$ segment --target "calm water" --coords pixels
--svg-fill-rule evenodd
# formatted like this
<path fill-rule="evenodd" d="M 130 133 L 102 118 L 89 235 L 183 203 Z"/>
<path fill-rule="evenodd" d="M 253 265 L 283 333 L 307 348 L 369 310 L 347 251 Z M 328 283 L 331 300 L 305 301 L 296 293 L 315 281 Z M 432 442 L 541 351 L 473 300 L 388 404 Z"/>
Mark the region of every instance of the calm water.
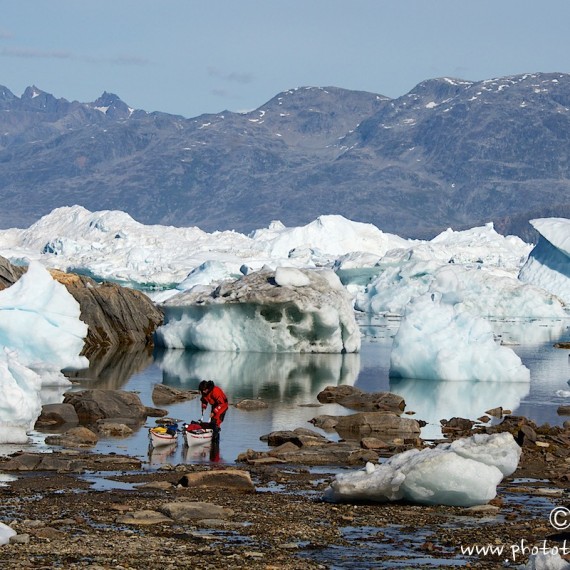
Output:
<path fill-rule="evenodd" d="M 90 388 L 120 389 L 138 392 L 145 406 L 154 406 L 151 395 L 154 384 L 161 383 L 181 389 L 196 389 L 200 379 L 212 379 L 224 389 L 233 403 L 245 398 L 260 398 L 269 404 L 268 409 L 245 411 L 230 407 L 221 432 L 219 462 L 234 463 L 238 455 L 249 448 L 260 451 L 268 449 L 259 437 L 276 430 L 312 427 L 308 420 L 320 414 L 342 415 L 352 412 L 337 405 L 319 405 L 315 396 L 328 385 L 352 384 L 366 391 L 392 391 L 404 396 L 408 409 L 416 412 L 415 417 L 429 422 L 421 434 L 427 438 L 440 436 L 439 419 L 459 416 L 475 419 L 492 407 L 500 406 L 539 422 L 560 425 L 566 418 L 557 415 L 558 405 L 570 403 L 570 350 L 553 348 L 557 340 L 570 341 L 570 319 L 553 321 L 522 320 L 496 323 L 499 337 L 518 354 L 531 372 L 531 383 L 469 382 L 434 382 L 418 380 L 389 380 L 389 362 L 392 339 L 399 325 L 398 319 L 376 318 L 362 321 L 363 344 L 361 354 L 340 355 L 233 353 L 202 353 L 172 350 L 149 354 L 140 352 L 102 357 L 92 361 L 90 369 L 77 374 L 75 389 Z M 126 453 L 140 457 L 150 469 L 168 463 L 210 462 L 209 447 L 186 448 L 181 443 L 173 449 L 155 451 L 148 454 L 148 427 L 155 425 L 155 418 L 148 418 L 148 422 L 129 438 L 102 439 L 94 451 Z M 182 422 L 200 418 L 200 402 L 196 399 L 167 407 L 170 416 Z M 34 434 L 35 445 L 41 445 L 41 436 Z M 558 390 L 568 391 L 568 395 L 555 395 Z M 328 433 L 328 437 L 335 440 L 335 434 Z"/>

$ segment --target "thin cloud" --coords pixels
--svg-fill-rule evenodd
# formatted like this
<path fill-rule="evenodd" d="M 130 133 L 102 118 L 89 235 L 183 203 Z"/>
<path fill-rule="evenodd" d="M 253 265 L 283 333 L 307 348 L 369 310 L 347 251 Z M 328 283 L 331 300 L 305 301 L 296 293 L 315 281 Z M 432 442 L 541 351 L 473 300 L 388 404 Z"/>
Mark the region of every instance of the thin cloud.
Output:
<path fill-rule="evenodd" d="M 253 74 L 245 72 L 233 72 L 227 73 L 223 72 L 216 68 L 212 67 L 208 67 L 208 76 L 219 78 L 229 82 L 239 83 L 244 84 L 248 84 L 254 82 L 254 78 Z"/>
<path fill-rule="evenodd" d="M 69 52 L 61 51 L 56 51 L 38 50 L 26 48 L 2 48 L 0 51 L 0 55 L 6 57 L 10 57 L 32 59 L 71 59 L 74 57 Z"/>
<path fill-rule="evenodd" d="M 90 63 L 103 63 L 115 65 L 136 66 L 145 66 L 150 63 L 148 59 L 132 55 L 127 55 L 123 54 L 111 56 L 86 56 L 74 54 L 68 51 L 46 50 L 42 50 L 27 48 L 10 47 L 0 48 L 0 56 L 5 57 L 32 59 L 62 59 L 82 61 Z"/>
<path fill-rule="evenodd" d="M 0 40 L 6 40 L 13 39 L 14 37 L 14 35 L 10 32 L 6 30 L 0 29 Z"/>

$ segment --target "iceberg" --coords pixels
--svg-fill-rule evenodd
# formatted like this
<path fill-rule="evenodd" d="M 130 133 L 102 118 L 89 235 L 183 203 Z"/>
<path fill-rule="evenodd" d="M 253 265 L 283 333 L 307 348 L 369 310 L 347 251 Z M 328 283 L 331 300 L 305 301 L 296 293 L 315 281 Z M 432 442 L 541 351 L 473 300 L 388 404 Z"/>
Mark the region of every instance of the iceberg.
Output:
<path fill-rule="evenodd" d="M 0 291 L 0 370 L 0 443 L 26 443 L 27 432 L 31 430 L 41 411 L 43 389 L 48 386 L 69 387 L 69 382 L 60 371 L 65 368 L 85 368 L 88 364 L 87 358 L 80 356 L 88 326 L 79 319 L 80 309 L 77 302 L 61 283 L 54 281 L 46 269 L 36 262 L 32 262 L 24 275 L 10 287 Z"/>
<path fill-rule="evenodd" d="M 456 305 L 445 303 L 442 293 L 427 293 L 411 301 L 395 336 L 391 354 L 389 374 L 391 378 L 418 378 L 427 380 L 478 381 L 505 382 L 530 382 L 530 372 L 513 350 L 495 342 L 493 330 L 489 322 L 468 312 L 460 304 Z"/>
<path fill-rule="evenodd" d="M 79 356 L 87 333 L 87 325 L 80 320 L 80 308 L 78 303 L 68 292 L 64 285 L 54 280 L 46 269 L 39 262 L 32 262 L 23 276 L 10 287 L 0 292 L 0 345 L 9 347 L 18 352 L 18 357 L 21 362 L 33 368 L 43 368 L 47 365 L 56 368 L 85 368 L 88 364 L 87 358 Z"/>
<path fill-rule="evenodd" d="M 530 254 L 519 275 L 521 281 L 531 283 L 556 295 L 568 306 L 570 306 L 570 220 L 563 218 L 545 218 L 531 220 L 531 224 L 540 234 L 539 241 Z"/>
<path fill-rule="evenodd" d="M 188 348 L 196 350 L 225 351 L 347 353 L 358 352 L 361 345 L 360 333 L 352 307 L 352 300 L 332 270 L 304 270 L 288 267 L 279 267 L 275 271 L 263 270 L 246 275 L 232 282 L 226 282 L 208 289 L 202 287 L 179 293 L 165 301 L 161 306 L 164 312 L 164 324 L 156 330 L 156 344 L 169 348 Z"/>
<path fill-rule="evenodd" d="M 324 494 L 324 499 L 331 502 L 345 502 L 359 500 L 382 502 L 405 500 L 415 503 L 431 505 L 435 504 L 468 507 L 487 503 L 496 496 L 496 489 L 501 480 L 515 471 L 522 451 L 509 432 L 495 434 L 480 434 L 421 450 L 413 449 L 393 456 L 381 464 L 368 463 L 364 469 L 355 472 L 338 474 Z"/>
<path fill-rule="evenodd" d="M 415 298 L 429 291 L 441 293 L 447 303 L 460 303 L 473 314 L 486 318 L 504 319 L 511 318 L 562 318 L 567 316 L 563 302 L 550 292 L 533 284 L 521 282 L 511 273 L 497 268 L 471 267 L 449 263 L 443 264 L 435 259 L 419 259 L 413 255 L 394 265 L 387 265 L 364 291 L 356 294 L 355 309 L 365 312 L 379 314 L 385 313 L 396 314 L 403 314 L 408 303 Z"/>
<path fill-rule="evenodd" d="M 291 252 L 295 250 L 311 249 L 315 251 L 324 252 L 334 259 L 352 252 L 365 252 L 380 257 L 390 250 L 396 248 L 409 247 L 410 241 L 393 234 L 385 233 L 372 224 L 351 221 L 339 215 L 323 215 L 305 226 L 288 228 L 279 222 L 274 222 L 269 228 L 256 230 L 252 235 L 252 239 L 265 244 L 266 251 L 271 258 L 286 258 L 291 256 Z"/>

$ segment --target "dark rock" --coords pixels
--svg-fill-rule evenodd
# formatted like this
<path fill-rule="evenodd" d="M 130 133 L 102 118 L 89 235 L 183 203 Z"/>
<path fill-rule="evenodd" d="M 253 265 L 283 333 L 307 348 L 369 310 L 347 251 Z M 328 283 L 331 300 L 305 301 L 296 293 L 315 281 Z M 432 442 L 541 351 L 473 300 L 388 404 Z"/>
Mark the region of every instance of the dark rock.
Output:
<path fill-rule="evenodd" d="M 146 510 L 136 511 L 124 514 L 124 515 L 117 517 L 117 523 L 129 525 L 138 525 L 142 526 L 147 525 L 154 525 L 174 522 L 171 518 L 160 512 L 146 509 Z"/>
<path fill-rule="evenodd" d="M 402 413 L 405 408 L 405 400 L 399 395 L 389 392 L 367 393 L 353 386 L 344 385 L 338 386 L 328 386 L 316 396 L 320 403 L 337 403 L 345 407 L 356 410 L 365 411 L 378 411 L 382 410 L 391 411 L 398 413 Z"/>
<path fill-rule="evenodd" d="M 359 439 L 363 436 L 375 436 L 388 441 L 394 438 L 414 438 L 420 435 L 420 424 L 416 420 L 409 418 L 400 416 L 393 412 L 363 412 L 345 416 L 339 416 L 335 429 L 340 435 L 346 439 Z"/>
<path fill-rule="evenodd" d="M 162 384 L 155 384 L 152 393 L 152 400 L 154 404 L 158 406 L 163 405 L 167 405 L 196 398 L 199 393 L 195 391 L 181 390 Z"/>
<path fill-rule="evenodd" d="M 515 439 L 521 447 L 531 445 L 533 447 L 537 440 L 537 435 L 534 429 L 527 425 L 523 425 L 519 430 L 517 435 Z"/>
<path fill-rule="evenodd" d="M 379 456 L 375 451 L 363 449 L 355 442 L 330 442 L 322 445 L 305 447 L 300 448 L 288 446 L 280 451 L 276 449 L 269 452 L 256 452 L 249 450 L 238 457 L 237 461 L 256 465 L 265 464 L 270 464 L 274 462 L 308 465 L 363 465 L 369 461 L 377 461 Z"/>
<path fill-rule="evenodd" d="M 215 488 L 222 489 L 226 491 L 255 492 L 255 487 L 251 479 L 249 472 L 235 469 L 225 469 L 221 470 L 192 472 L 186 474 L 178 481 L 178 485 L 185 487 Z"/>
<path fill-rule="evenodd" d="M 98 434 L 99 433 L 104 436 L 119 437 L 127 437 L 133 434 L 133 429 L 124 423 L 121 423 L 117 421 L 109 420 L 99 420 L 97 423 Z"/>
<path fill-rule="evenodd" d="M 88 357 L 90 352 L 100 347 L 107 347 L 126 346 L 136 344 L 152 344 L 154 331 L 163 322 L 163 314 L 149 298 L 140 291 L 120 286 L 114 283 L 98 283 L 89 277 L 51 270 L 53 278 L 64 284 L 73 297 L 78 301 L 81 310 L 80 317 L 89 327 L 88 335 L 85 341 L 85 353 Z"/>
<path fill-rule="evenodd" d="M 373 437 L 367 437 L 362 439 L 360 443 L 361 447 L 365 449 L 380 450 L 388 449 L 392 446 L 380 439 Z"/>
<path fill-rule="evenodd" d="M 445 434 L 452 432 L 464 434 L 470 432 L 475 424 L 475 422 L 471 420 L 464 418 L 454 417 L 449 420 L 444 419 L 440 421 L 442 428 L 442 432 Z"/>
<path fill-rule="evenodd" d="M 308 443 L 316 441 L 320 443 L 328 441 L 324 436 L 310 430 L 302 430 L 296 429 L 292 431 L 277 431 L 260 437 L 260 441 L 266 441 L 269 446 L 279 446 L 285 443 L 290 442 L 298 447 L 302 447 Z"/>
<path fill-rule="evenodd" d="M 20 278 L 22 274 L 26 272 L 26 267 L 22 267 L 16 266 L 12 264 L 6 259 L 0 255 L 0 291 L 10 286 L 14 283 Z"/>
<path fill-rule="evenodd" d="M 63 403 L 61 404 L 46 404 L 42 406 L 41 414 L 37 420 L 35 425 L 35 429 L 48 427 L 61 426 L 64 424 L 75 425 L 79 424 L 79 419 L 74 407 L 70 404 Z"/>
<path fill-rule="evenodd" d="M 505 412 L 502 407 L 497 407 L 486 411 L 485 413 L 492 417 L 499 418 L 503 417 L 503 415 L 506 415 Z"/>
<path fill-rule="evenodd" d="M 88 446 L 92 446 L 96 444 L 98 440 L 98 436 L 91 430 L 83 426 L 77 426 L 79 427 L 72 428 L 61 434 L 47 436 L 45 440 L 46 444 L 51 445 L 60 445 L 65 447 Z"/>
<path fill-rule="evenodd" d="M 48 471 L 71 472 L 80 472 L 87 469 L 93 471 L 114 471 L 140 469 L 141 463 L 140 459 L 117 455 L 105 456 L 95 454 L 91 451 L 85 452 L 81 450 L 64 450 L 51 453 L 37 453 L 21 452 L 9 457 L 0 457 L 0 470 L 7 471 Z"/>
<path fill-rule="evenodd" d="M 264 409 L 268 408 L 268 404 L 262 400 L 257 400 L 246 399 L 238 402 L 235 405 L 236 408 L 242 410 L 255 410 Z"/>
<path fill-rule="evenodd" d="M 159 408 L 145 407 L 145 415 L 151 417 L 163 417 L 167 416 L 168 412 L 167 410 L 161 409 Z"/>
<path fill-rule="evenodd" d="M 316 427 L 324 430 L 325 431 L 333 431 L 338 422 L 338 416 L 322 415 L 315 417 L 308 421 Z"/>
<path fill-rule="evenodd" d="M 142 403 L 138 395 L 131 392 L 116 390 L 102 390 L 96 389 L 73 392 L 69 392 L 64 395 L 64 402 L 72 405 L 75 409 L 81 424 L 95 424 L 99 419 L 114 418 L 128 418 L 143 421 L 146 419 L 147 409 Z"/>

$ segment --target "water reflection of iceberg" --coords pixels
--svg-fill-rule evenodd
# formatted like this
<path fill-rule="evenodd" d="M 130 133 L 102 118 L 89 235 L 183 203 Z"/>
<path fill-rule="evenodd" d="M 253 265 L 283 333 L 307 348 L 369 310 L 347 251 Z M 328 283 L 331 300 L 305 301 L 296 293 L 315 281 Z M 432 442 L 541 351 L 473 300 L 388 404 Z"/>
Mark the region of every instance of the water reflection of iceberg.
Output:
<path fill-rule="evenodd" d="M 422 430 L 422 438 L 436 438 L 441 437 L 441 419 L 449 419 L 453 417 L 461 417 L 474 420 L 483 415 L 486 410 L 501 406 L 514 412 L 519 406 L 521 401 L 529 394 L 530 384 L 525 382 L 481 382 L 435 381 L 412 379 L 391 379 L 389 390 L 400 395 L 406 400 L 406 409 L 416 412 L 415 418 L 429 423 Z"/>
<path fill-rule="evenodd" d="M 155 361 L 163 372 L 163 383 L 170 386 L 186 389 L 195 389 L 200 379 L 212 379 L 230 393 L 239 391 L 241 397 L 258 397 L 262 392 L 266 398 L 269 394 L 278 397 L 297 395 L 306 397 L 329 385 L 347 384 L 353 385 L 358 377 L 360 366 L 360 353 L 340 354 L 221 352 L 198 352 L 173 349 L 155 354 Z"/>
<path fill-rule="evenodd" d="M 516 343 L 514 344 L 538 344 L 546 342 L 554 342 L 560 339 L 567 330 L 570 325 L 570 318 L 564 319 L 528 319 L 524 318 L 514 319 L 496 319 L 488 318 L 497 336 L 504 344 Z"/>

